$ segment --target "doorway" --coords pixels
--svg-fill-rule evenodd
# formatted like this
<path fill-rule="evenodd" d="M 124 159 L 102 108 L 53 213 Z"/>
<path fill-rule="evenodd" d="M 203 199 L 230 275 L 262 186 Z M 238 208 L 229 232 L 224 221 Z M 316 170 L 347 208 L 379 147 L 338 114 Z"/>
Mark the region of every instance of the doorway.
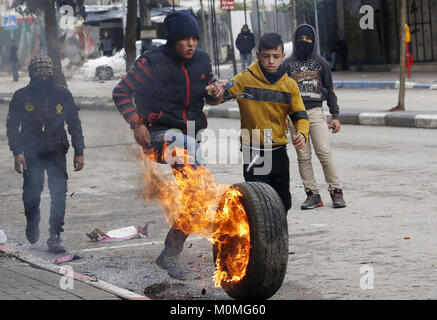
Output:
<path fill-rule="evenodd" d="M 414 61 L 417 62 L 434 62 L 434 52 L 432 30 L 432 23 L 431 2 L 434 0 L 407 0 L 407 23 L 410 29 Z M 400 27 L 399 20 L 400 22 L 400 0 L 396 0 L 396 11 L 397 15 L 396 18 L 398 31 Z"/>

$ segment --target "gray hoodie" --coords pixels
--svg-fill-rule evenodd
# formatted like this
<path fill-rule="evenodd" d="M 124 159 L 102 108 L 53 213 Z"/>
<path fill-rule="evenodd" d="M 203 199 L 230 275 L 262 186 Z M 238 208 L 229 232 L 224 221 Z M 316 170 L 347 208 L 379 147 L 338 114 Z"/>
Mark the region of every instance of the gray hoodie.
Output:
<path fill-rule="evenodd" d="M 292 56 L 286 59 L 283 63 L 287 70 L 288 75 L 297 82 L 303 101 L 307 110 L 316 107 L 321 107 L 324 101 L 326 100 L 333 119 L 338 119 L 339 109 L 333 83 L 332 76 L 329 63 L 318 54 L 316 46 L 317 41 L 315 31 L 313 27 L 307 24 L 301 24 L 296 30 L 293 45 L 293 52 Z M 303 57 L 299 54 L 299 50 L 296 46 L 297 40 L 297 36 L 303 31 L 299 29 L 304 28 L 309 28 L 313 31 L 313 35 L 309 35 L 313 40 L 314 46 L 311 54 L 307 57 Z"/>

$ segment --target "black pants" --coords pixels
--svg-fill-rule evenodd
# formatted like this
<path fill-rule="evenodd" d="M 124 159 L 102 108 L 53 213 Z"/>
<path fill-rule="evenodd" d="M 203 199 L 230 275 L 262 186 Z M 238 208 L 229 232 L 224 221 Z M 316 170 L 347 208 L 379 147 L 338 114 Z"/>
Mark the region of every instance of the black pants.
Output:
<path fill-rule="evenodd" d="M 289 188 L 290 184 L 289 161 L 286 147 L 285 146 L 279 149 L 271 151 L 253 151 L 249 156 L 248 151 L 243 151 L 244 159 L 243 172 L 245 181 L 250 182 L 262 182 L 268 184 L 273 187 L 280 197 L 284 205 L 286 212 L 290 209 L 292 205 L 291 193 Z M 262 157 L 266 158 L 270 155 L 267 153 L 271 153 L 272 161 L 271 171 L 261 174 L 257 174 L 254 170 L 265 166 L 265 162 L 261 161 Z M 258 153 L 261 158 L 257 161 L 253 161 L 257 153 Z"/>
<path fill-rule="evenodd" d="M 40 219 L 40 200 L 43 189 L 44 181 L 44 172 L 47 172 L 49 189 L 51 198 L 51 204 L 49 224 L 50 226 L 49 233 L 59 235 L 63 231 L 66 202 L 67 182 L 68 176 L 66 168 L 66 155 L 61 153 L 59 154 L 52 154 L 35 156 L 26 158 L 26 164 L 27 168 L 23 174 L 24 179 L 23 186 L 23 198 L 25 214 L 28 219 Z"/>

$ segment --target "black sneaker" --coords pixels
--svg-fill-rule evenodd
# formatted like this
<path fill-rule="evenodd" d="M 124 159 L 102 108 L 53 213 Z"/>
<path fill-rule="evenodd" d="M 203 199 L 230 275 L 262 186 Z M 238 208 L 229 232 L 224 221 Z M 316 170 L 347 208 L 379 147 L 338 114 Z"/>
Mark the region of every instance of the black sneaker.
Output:
<path fill-rule="evenodd" d="M 303 210 L 313 209 L 317 207 L 322 207 L 323 205 L 320 194 L 314 194 L 312 193 L 314 192 L 311 191 L 307 192 L 307 199 L 302 203 L 301 208 Z"/>
<path fill-rule="evenodd" d="M 333 203 L 333 207 L 336 208 L 342 208 L 346 207 L 346 204 L 343 198 L 343 194 L 341 189 L 335 189 L 332 193 L 331 191 L 331 196 Z"/>
<path fill-rule="evenodd" d="M 48 248 L 50 253 L 61 253 L 66 251 L 66 250 L 59 235 L 50 235 L 50 237 L 47 241 Z"/>
<path fill-rule="evenodd" d="M 26 236 L 29 242 L 32 244 L 36 243 L 39 239 L 40 234 L 39 227 L 40 218 L 38 217 L 28 217 L 27 219 L 26 232 Z"/>

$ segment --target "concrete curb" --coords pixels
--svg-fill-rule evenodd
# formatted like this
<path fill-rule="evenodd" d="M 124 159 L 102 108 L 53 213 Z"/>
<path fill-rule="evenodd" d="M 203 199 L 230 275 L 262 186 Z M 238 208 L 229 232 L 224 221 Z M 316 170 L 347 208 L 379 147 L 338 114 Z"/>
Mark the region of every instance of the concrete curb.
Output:
<path fill-rule="evenodd" d="M 343 112 L 339 114 L 339 119 L 342 124 L 357 125 L 384 126 L 418 128 L 437 129 L 437 115 L 431 114 L 406 114 L 398 112 L 380 112 L 382 113 L 374 112 Z M 229 118 L 234 119 L 239 119 L 239 113 L 238 108 L 233 107 L 229 108 L 223 107 L 205 107 L 204 110 L 205 114 L 209 117 Z M 331 120 L 331 115 L 325 112 L 328 122 Z"/>
<path fill-rule="evenodd" d="M 357 125 L 387 126 L 400 127 L 437 129 L 437 114 L 407 114 L 400 112 L 355 112 L 345 111 L 340 113 L 339 119 L 342 124 Z M 204 113 L 209 117 L 216 118 L 240 119 L 239 108 L 237 107 L 213 106 L 215 107 L 205 106 Z M 116 107 L 112 102 L 78 97 L 76 99 L 76 103 L 81 110 L 109 110 L 116 111 Z M 9 103 L 11 99 L 9 96 L 0 96 L 0 103 Z M 330 114 L 326 113 L 329 122 L 330 120 Z"/>
<path fill-rule="evenodd" d="M 372 88 L 379 89 L 399 89 L 400 83 L 399 81 L 334 81 L 334 88 L 351 88 L 368 89 Z M 424 89 L 437 90 L 437 84 L 425 83 L 410 82 L 406 81 L 406 89 Z"/>
<path fill-rule="evenodd" d="M 25 262 L 34 267 L 38 268 L 63 276 L 71 276 L 65 272 L 62 266 L 54 264 L 44 260 L 25 253 L 13 247 L 4 244 L 0 244 L 0 252 L 10 255 L 20 260 Z M 117 287 L 111 284 L 101 280 L 94 278 L 75 272 L 73 272 L 72 278 L 75 280 L 80 281 L 99 289 L 108 292 L 121 298 L 127 300 L 151 300 L 150 298 L 132 292 L 122 288 Z"/>

